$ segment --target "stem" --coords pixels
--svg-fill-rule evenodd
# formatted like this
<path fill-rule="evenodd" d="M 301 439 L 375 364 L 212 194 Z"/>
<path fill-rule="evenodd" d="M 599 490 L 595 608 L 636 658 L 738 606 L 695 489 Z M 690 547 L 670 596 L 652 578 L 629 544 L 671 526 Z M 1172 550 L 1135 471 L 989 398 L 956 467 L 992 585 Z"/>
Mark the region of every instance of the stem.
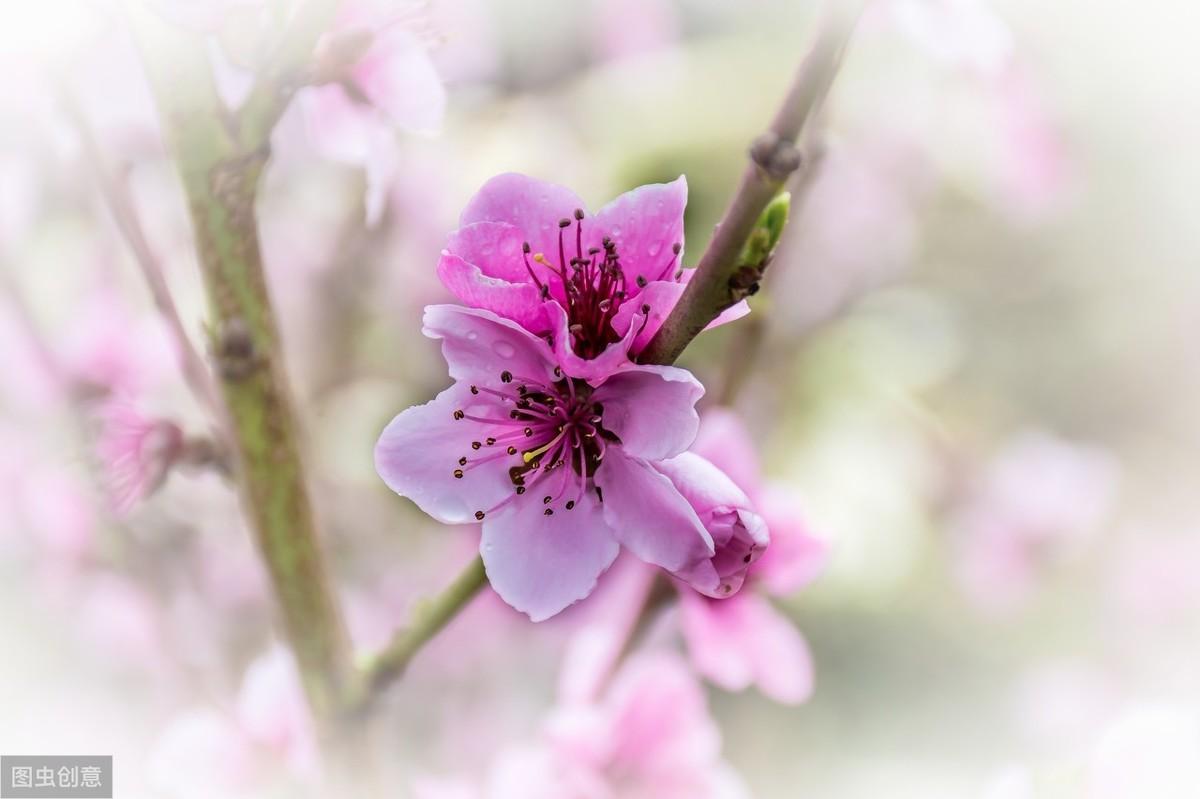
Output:
<path fill-rule="evenodd" d="M 761 274 L 739 275 L 739 256 L 762 211 L 802 163 L 796 140 L 826 94 L 835 75 L 862 5 L 861 1 L 843 3 L 831 0 L 824 24 L 767 131 L 755 140 L 741 181 L 696 268 L 696 273 L 673 310 L 639 357 L 640 362 L 667 364 L 674 362 L 693 338 L 724 310 L 745 298 Z"/>
<path fill-rule="evenodd" d="M 218 422 L 224 422 L 225 411 L 220 401 L 208 366 L 192 345 L 171 294 L 160 262 L 153 252 L 139 218 L 126 183 L 118 179 L 110 168 L 80 107 L 64 84 L 59 93 L 63 106 L 79 134 L 85 157 L 118 229 L 126 241 L 149 289 L 155 305 L 167 324 L 176 341 L 182 361 L 181 367 L 185 380 L 195 396 L 217 417 Z"/>
<path fill-rule="evenodd" d="M 420 603 L 414 610 L 408 627 L 398 632 L 384 649 L 371 658 L 363 670 L 361 687 L 358 696 L 350 702 L 351 710 L 362 710 L 394 680 L 400 676 L 419 649 L 445 627 L 479 592 L 487 583 L 482 557 L 476 556 L 452 582 L 436 596 Z"/>
<path fill-rule="evenodd" d="M 340 705 L 351 674 L 348 639 L 320 551 L 296 436 L 297 426 L 286 381 L 275 319 L 266 285 L 259 245 L 255 204 L 260 177 L 270 152 L 267 136 L 249 142 L 230 125 L 215 89 L 203 43 L 131 3 L 130 12 L 159 108 L 167 143 L 173 153 L 185 191 L 211 315 L 221 392 L 229 412 L 243 508 L 267 567 L 282 616 L 284 632 L 296 656 L 304 687 L 318 723 L 326 732 Z"/>

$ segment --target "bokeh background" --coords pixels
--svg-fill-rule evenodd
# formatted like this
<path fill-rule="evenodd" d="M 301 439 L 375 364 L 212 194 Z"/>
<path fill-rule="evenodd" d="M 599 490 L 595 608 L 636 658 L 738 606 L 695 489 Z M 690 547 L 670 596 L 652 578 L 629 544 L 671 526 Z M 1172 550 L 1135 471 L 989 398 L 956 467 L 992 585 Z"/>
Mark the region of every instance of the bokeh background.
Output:
<path fill-rule="evenodd" d="M 781 606 L 805 633 L 816 664 L 816 693 L 800 707 L 709 689 L 727 758 L 758 797 L 1147 797 L 1200 795 L 1200 493 L 1200 229 L 1194 220 L 1200 173 L 1200 77 L 1194 43 L 1200 13 L 1185 1 L 877 0 L 868 6 L 823 113 L 804 139 L 810 165 L 794 188 L 793 218 L 751 318 L 698 339 L 682 361 L 746 417 L 772 481 L 801 500 L 810 529 L 831 544 L 826 574 Z M 180 376 L 174 344 L 99 193 L 74 106 L 130 194 L 196 346 L 205 342 L 203 297 L 180 189 L 163 148 L 141 65 L 115 10 L 103 4 L 12 2 L 0 10 L 0 408 L 0 752 L 115 754 L 120 796 L 235 796 L 232 786 L 211 786 L 213 763 L 268 764 L 279 796 L 312 767 L 274 708 L 290 706 L 287 660 L 274 639 L 265 581 L 231 490 L 213 469 L 176 470 L 150 498 L 118 513 L 97 447 L 96 398 L 118 394 L 200 436 L 206 419 Z M 464 202 L 491 174 L 515 170 L 571 186 L 594 208 L 637 184 L 688 176 L 687 254 L 692 265 L 813 32 L 817 6 L 810 2 L 438 0 L 406 7 L 405 22 L 429 58 L 446 108 L 374 140 L 369 153 L 318 146 L 296 106 L 280 125 L 260 207 L 263 244 L 323 532 L 357 644 L 379 645 L 420 595 L 438 589 L 472 554 L 473 532 L 440 527 L 386 490 L 373 471 L 372 446 L 385 421 L 448 383 L 436 346 L 418 334 L 422 306 L 448 299 L 433 269 Z M 529 735 L 553 699 L 561 651 L 586 606 L 538 626 L 485 595 L 422 655 L 388 699 L 387 733 L 397 775 L 476 775 L 503 744 Z M 257 19 L 237 5 L 212 43 L 233 63 L 252 58 Z"/>

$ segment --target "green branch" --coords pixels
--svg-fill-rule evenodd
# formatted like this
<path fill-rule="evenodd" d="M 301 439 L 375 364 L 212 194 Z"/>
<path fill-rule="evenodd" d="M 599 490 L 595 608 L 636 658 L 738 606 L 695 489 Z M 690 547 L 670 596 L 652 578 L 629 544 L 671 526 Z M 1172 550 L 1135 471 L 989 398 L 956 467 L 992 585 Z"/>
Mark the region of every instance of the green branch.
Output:
<path fill-rule="evenodd" d="M 349 643 L 320 550 L 297 440 L 297 424 L 288 390 L 275 319 L 264 276 L 255 209 L 258 183 L 269 154 L 269 127 L 257 128 L 252 139 L 228 115 L 215 91 L 203 42 L 142 9 L 130 8 L 131 17 L 158 105 L 166 139 L 182 180 L 209 306 L 220 390 L 229 415 L 243 509 L 266 565 L 281 613 L 284 631 L 297 659 L 305 690 L 319 723 L 336 717 L 351 676 Z M 263 96 L 282 97 L 287 93 L 270 91 Z"/>

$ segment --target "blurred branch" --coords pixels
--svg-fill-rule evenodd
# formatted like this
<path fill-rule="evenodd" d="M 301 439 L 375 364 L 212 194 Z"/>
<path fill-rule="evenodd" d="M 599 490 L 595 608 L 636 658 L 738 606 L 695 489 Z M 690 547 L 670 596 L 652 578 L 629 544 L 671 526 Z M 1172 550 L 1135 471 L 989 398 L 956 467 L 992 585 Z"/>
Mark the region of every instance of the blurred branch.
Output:
<path fill-rule="evenodd" d="M 181 367 L 186 381 L 194 394 L 215 416 L 223 435 L 227 434 L 226 414 L 218 396 L 209 367 L 193 346 L 174 302 L 160 262 L 153 252 L 141 223 L 126 183 L 118 178 L 111 169 L 80 107 L 65 85 L 59 85 L 59 96 L 63 107 L 80 136 L 85 158 L 118 228 L 131 250 L 150 291 L 155 305 L 176 340 L 182 360 Z"/>
<path fill-rule="evenodd" d="M 641 362 L 669 364 L 676 360 L 693 338 L 723 311 L 753 293 L 762 274 L 761 266 L 741 264 L 740 256 L 763 211 L 802 164 L 796 142 L 806 123 L 820 106 L 834 78 L 863 4 L 862 0 L 850 2 L 831 0 L 821 29 L 768 130 L 755 140 L 739 185 L 678 304 L 640 356 Z"/>
<path fill-rule="evenodd" d="M 278 46 L 261 71 L 247 99 L 237 112 L 237 135 L 244 145 L 252 149 L 264 145 L 269 139 L 272 130 L 286 109 L 296 91 L 313 81 L 313 55 L 320 38 L 332 25 L 341 0 L 305 0 L 300 3 Z"/>
<path fill-rule="evenodd" d="M 482 558 L 477 555 L 450 585 L 434 597 L 419 603 L 414 610 L 409 626 L 397 633 L 386 647 L 371 658 L 363 669 L 361 682 L 357 694 L 349 703 L 350 711 L 364 712 L 392 681 L 401 676 L 414 655 L 455 617 L 486 584 L 487 580 Z"/>
<path fill-rule="evenodd" d="M 212 76 L 203 42 L 131 3 L 130 15 L 158 105 L 168 146 L 174 156 L 186 195 L 210 311 L 221 391 L 230 414 L 238 478 L 244 510 L 266 564 L 282 615 L 284 630 L 297 659 L 304 687 L 316 718 L 326 733 L 343 700 L 350 675 L 349 642 L 320 549 L 297 440 L 297 424 L 289 393 L 274 314 L 264 275 L 255 208 L 259 181 L 269 153 L 265 139 L 249 139 L 230 130 Z"/>

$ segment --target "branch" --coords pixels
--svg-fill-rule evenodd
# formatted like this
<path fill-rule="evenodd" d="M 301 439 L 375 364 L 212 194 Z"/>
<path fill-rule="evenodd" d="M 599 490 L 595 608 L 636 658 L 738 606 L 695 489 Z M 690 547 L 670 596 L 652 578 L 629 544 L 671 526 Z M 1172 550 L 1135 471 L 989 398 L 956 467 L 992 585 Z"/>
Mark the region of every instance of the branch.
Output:
<path fill-rule="evenodd" d="M 694 276 L 680 300 L 638 359 L 642 362 L 668 364 L 676 360 L 693 338 L 723 311 L 752 293 L 761 275 L 761 265 L 742 266 L 739 257 L 762 212 L 802 164 L 796 141 L 805 125 L 819 107 L 832 82 L 863 3 L 830 1 L 826 20 L 768 130 L 757 138 L 750 149 L 750 161 L 707 249 L 701 257 Z"/>
<path fill-rule="evenodd" d="M 415 654 L 453 619 L 487 583 L 482 557 L 476 556 L 451 584 L 436 596 L 420 603 L 414 610 L 409 626 L 397 633 L 386 647 L 370 659 L 363 669 L 361 683 L 357 694 L 349 704 L 351 711 L 362 712 L 394 680 L 402 674 Z"/>
<path fill-rule="evenodd" d="M 250 140 L 230 130 L 215 88 L 203 43 L 132 3 L 130 15 L 156 99 L 169 149 L 173 153 L 186 196 L 211 315 L 221 392 L 229 412 L 243 508 L 267 568 L 281 612 L 284 631 L 295 654 L 307 696 L 319 723 L 327 731 L 343 700 L 351 672 L 348 639 L 322 557 L 297 442 L 297 427 L 283 365 L 275 318 L 264 276 L 255 209 L 258 183 L 267 157 L 266 138 Z"/>
<path fill-rule="evenodd" d="M 193 346 L 171 295 L 161 264 L 154 254 L 139 219 L 126 183 L 114 175 L 82 111 L 67 87 L 61 84 L 59 94 L 63 107 L 79 134 L 87 162 L 118 229 L 126 241 L 149 289 L 156 307 L 166 322 L 180 351 L 183 375 L 193 393 L 215 416 L 221 427 L 225 427 L 225 410 L 220 401 L 208 366 Z"/>

